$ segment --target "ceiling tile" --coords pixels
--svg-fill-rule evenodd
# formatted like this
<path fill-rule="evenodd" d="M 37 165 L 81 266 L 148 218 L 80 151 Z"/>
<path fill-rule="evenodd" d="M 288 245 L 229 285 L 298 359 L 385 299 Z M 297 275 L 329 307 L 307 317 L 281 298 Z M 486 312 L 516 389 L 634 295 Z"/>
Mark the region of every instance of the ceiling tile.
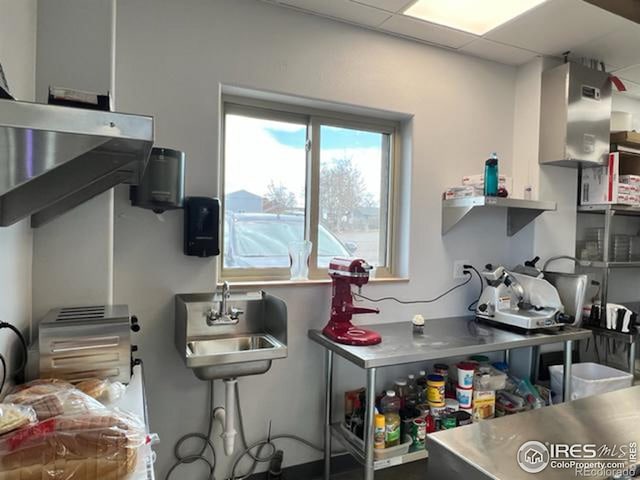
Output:
<path fill-rule="evenodd" d="M 640 49 L 638 49 L 638 44 L 640 40 L 640 25 L 629 21 L 626 25 L 609 34 L 574 49 L 572 53 L 576 56 L 583 56 L 602 60 L 609 66 L 613 66 L 615 70 L 624 67 L 640 64 Z"/>
<path fill-rule="evenodd" d="M 458 51 L 502 63 L 514 65 L 520 65 L 539 55 L 535 52 L 501 44 L 480 38 L 466 45 Z"/>
<path fill-rule="evenodd" d="M 331 17 L 367 26 L 376 27 L 390 17 L 390 14 L 381 10 L 347 0 L 279 0 L 280 5 L 288 5 L 322 15 Z"/>
<path fill-rule="evenodd" d="M 458 48 L 478 38 L 477 36 L 441 26 L 399 15 L 395 15 L 378 27 L 383 30 L 420 40 L 453 48 Z"/>
<path fill-rule="evenodd" d="M 381 9 L 390 12 L 396 13 L 405 10 L 403 9 L 414 2 L 414 0 L 351 0 L 356 3 L 360 3 Z"/>
<path fill-rule="evenodd" d="M 638 84 L 640 84 L 640 65 L 634 65 L 636 66 L 626 68 L 615 72 L 617 76 L 623 79 L 629 80 Z"/>
<path fill-rule="evenodd" d="M 624 25 L 627 20 L 596 7 L 580 0 L 548 0 L 547 2 L 486 34 L 484 38 L 549 55 L 558 55 L 607 34 Z"/>

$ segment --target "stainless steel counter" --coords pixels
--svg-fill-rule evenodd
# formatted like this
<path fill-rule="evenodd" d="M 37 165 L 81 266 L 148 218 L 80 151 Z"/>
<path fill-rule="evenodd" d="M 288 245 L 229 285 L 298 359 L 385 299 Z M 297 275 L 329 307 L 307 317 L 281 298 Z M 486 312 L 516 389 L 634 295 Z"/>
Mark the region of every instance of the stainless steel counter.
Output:
<path fill-rule="evenodd" d="M 576 478 L 575 469 L 555 469 L 548 465 L 541 473 L 533 474 L 525 473 L 517 463 L 517 452 L 523 443 L 534 440 L 544 443 L 589 444 L 613 446 L 635 442 L 640 445 L 640 390 L 639 386 L 511 416 L 490 420 L 429 435 L 427 439 L 429 458 L 427 477 L 437 479 L 451 478 L 507 480 L 527 479 L 550 480 Z M 611 475 L 595 475 L 588 478 L 603 480 Z M 598 451 L 598 458 L 603 456 Z"/>
<path fill-rule="evenodd" d="M 365 326 L 380 333 L 382 337 L 382 344 L 362 347 L 339 344 L 328 339 L 318 330 L 310 330 L 308 334 L 310 339 L 325 348 L 325 403 L 324 480 L 330 479 L 331 440 L 333 433 L 354 457 L 364 465 L 364 480 L 373 480 L 375 470 L 416 459 L 413 455 L 395 457 L 383 462 L 375 462 L 373 442 L 376 386 L 376 376 L 378 368 L 466 355 L 499 351 L 508 351 L 515 348 L 534 347 L 545 344 L 564 343 L 564 377 L 563 382 L 565 397 L 569 399 L 573 342 L 591 337 L 591 331 L 566 327 L 562 331 L 525 334 L 502 329 L 478 322 L 472 317 L 452 317 L 426 320 L 423 333 L 415 335 L 411 322 L 379 324 Z M 338 424 L 333 426 L 333 371 L 334 353 L 366 370 L 365 432 L 363 446 L 353 445 L 343 434 Z"/>
<path fill-rule="evenodd" d="M 308 334 L 311 339 L 362 368 L 382 367 L 459 356 L 468 355 L 555 343 L 587 339 L 592 335 L 589 330 L 566 327 L 562 331 L 527 334 L 506 330 L 475 321 L 474 317 L 452 317 L 426 320 L 423 335 L 412 334 L 412 324 L 407 322 L 367 325 L 367 327 L 381 333 L 382 343 L 374 346 L 362 347 L 339 344 L 328 339 L 318 330 L 310 330 Z"/>

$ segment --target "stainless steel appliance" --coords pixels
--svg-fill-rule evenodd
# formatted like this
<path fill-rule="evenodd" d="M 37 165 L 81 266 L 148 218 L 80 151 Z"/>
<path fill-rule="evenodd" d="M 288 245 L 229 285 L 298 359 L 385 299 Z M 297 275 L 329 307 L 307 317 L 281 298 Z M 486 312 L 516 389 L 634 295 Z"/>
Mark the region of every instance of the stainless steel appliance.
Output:
<path fill-rule="evenodd" d="M 607 161 L 610 143 L 610 122 L 612 103 L 612 86 L 608 73 L 575 63 L 568 62 L 544 72 L 542 78 L 540 135 L 540 150 L 539 163 L 563 166 L 592 165 L 604 165 Z"/>
<path fill-rule="evenodd" d="M 584 274 L 574 274 L 543 271 L 544 277 L 549 283 L 555 287 L 564 307 L 564 313 L 574 318 L 573 326 L 577 327 L 581 325 L 583 317 L 583 310 L 586 292 L 588 284 L 588 276 Z"/>
<path fill-rule="evenodd" d="M 128 305 L 102 305 L 100 306 L 67 307 L 50 310 L 39 325 L 40 376 L 60 378 L 75 381 L 94 377 L 107 378 L 127 383 L 131 377 L 132 354 L 137 348 L 131 344 L 131 331 L 139 331 L 138 319 L 130 315 Z"/>
<path fill-rule="evenodd" d="M 541 277 L 536 277 L 507 270 L 501 266 L 495 267 L 487 266 L 487 270 L 481 273 L 488 283 L 480 297 L 476 311 L 476 316 L 480 319 L 525 330 L 534 330 L 556 328 L 564 324 L 573 324 L 574 318 L 564 314 L 564 308 L 556 288 Z"/>

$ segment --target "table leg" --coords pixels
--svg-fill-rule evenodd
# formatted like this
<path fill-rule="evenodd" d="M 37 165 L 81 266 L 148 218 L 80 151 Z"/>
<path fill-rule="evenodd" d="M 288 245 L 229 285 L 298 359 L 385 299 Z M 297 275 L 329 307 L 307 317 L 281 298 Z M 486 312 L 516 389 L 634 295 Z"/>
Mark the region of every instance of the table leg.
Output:
<path fill-rule="evenodd" d="M 366 401 L 364 439 L 365 471 L 364 480 L 374 480 L 374 432 L 375 410 L 376 380 L 376 368 L 369 368 L 367 372 Z"/>
<path fill-rule="evenodd" d="M 564 344 L 564 353 L 563 376 L 563 399 L 565 403 L 571 400 L 571 374 L 572 364 L 573 340 L 567 340 Z"/>
<path fill-rule="evenodd" d="M 539 354 L 540 350 L 539 346 L 532 346 L 531 349 L 531 365 L 530 380 L 534 385 L 537 379 L 539 367 Z"/>
<path fill-rule="evenodd" d="M 511 366 L 509 365 L 510 361 L 511 351 L 509 350 L 505 350 L 504 353 L 504 361 L 507 365 Z"/>
<path fill-rule="evenodd" d="M 629 370 L 631 374 L 635 376 L 635 370 L 636 350 L 637 346 L 636 345 L 636 341 L 632 341 L 629 345 Z"/>
<path fill-rule="evenodd" d="M 332 402 L 332 388 L 333 366 L 333 352 L 327 348 L 325 351 L 325 407 L 324 430 L 324 471 L 323 480 L 330 480 L 331 454 L 331 442 Z"/>

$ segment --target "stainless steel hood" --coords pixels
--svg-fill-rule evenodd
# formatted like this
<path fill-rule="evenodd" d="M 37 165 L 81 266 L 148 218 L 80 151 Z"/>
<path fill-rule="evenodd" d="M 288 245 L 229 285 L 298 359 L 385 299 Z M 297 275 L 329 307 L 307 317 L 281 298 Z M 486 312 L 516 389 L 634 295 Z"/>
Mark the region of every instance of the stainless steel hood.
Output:
<path fill-rule="evenodd" d="M 0 226 L 10 225 L 30 215 L 32 227 L 36 227 L 122 182 L 137 184 L 144 170 L 153 144 L 153 117 L 81 109 L 7 100 L 0 100 Z"/>

